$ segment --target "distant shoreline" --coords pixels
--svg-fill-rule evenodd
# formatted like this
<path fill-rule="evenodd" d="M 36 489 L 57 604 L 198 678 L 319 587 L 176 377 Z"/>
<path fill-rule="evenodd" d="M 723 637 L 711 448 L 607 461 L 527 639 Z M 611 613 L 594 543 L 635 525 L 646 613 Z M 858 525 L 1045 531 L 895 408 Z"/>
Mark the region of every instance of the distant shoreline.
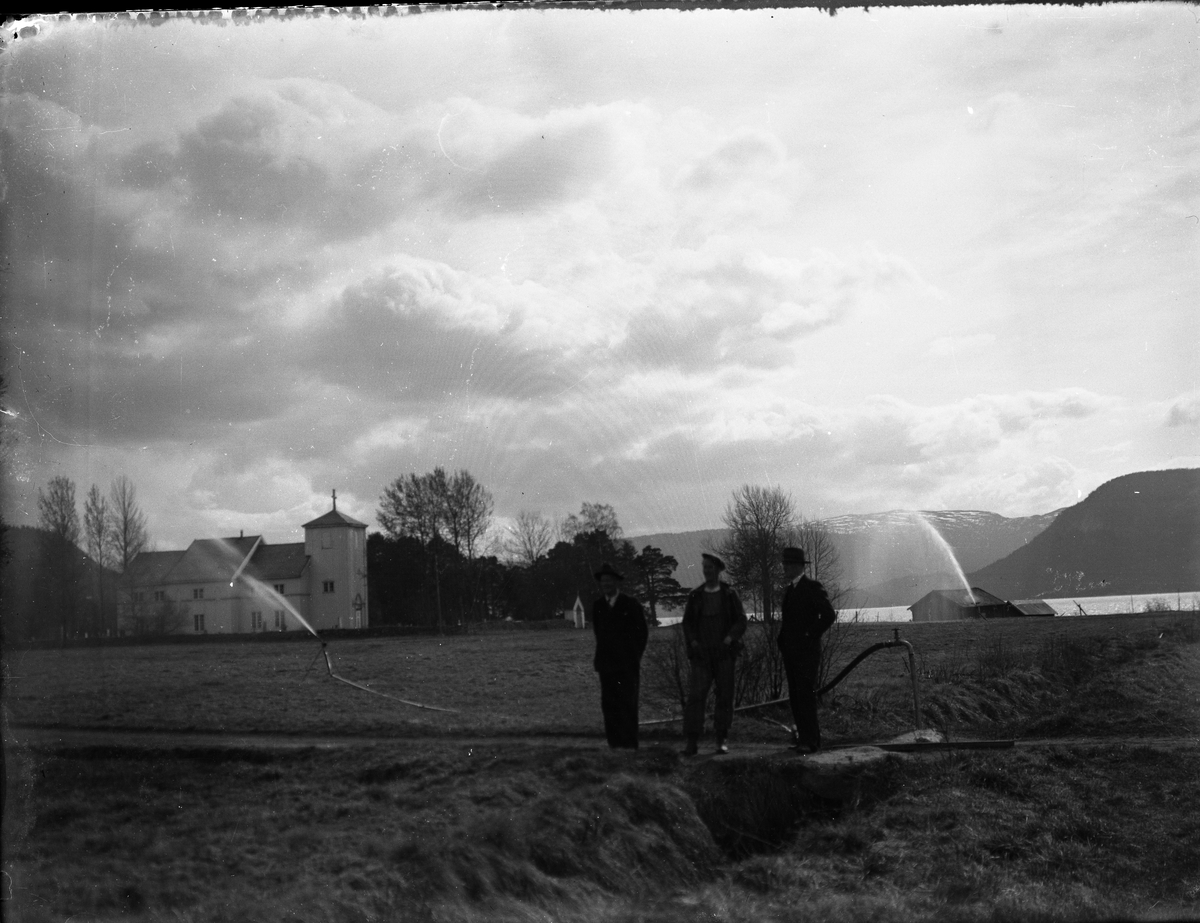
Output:
<path fill-rule="evenodd" d="M 1200 590 L 1082 597 L 1042 598 L 1045 602 L 1053 608 L 1058 616 L 1080 616 L 1079 606 L 1085 615 L 1106 615 L 1144 612 L 1147 603 L 1157 600 L 1166 600 L 1170 610 L 1189 612 L 1200 610 Z M 841 621 L 888 622 L 912 622 L 909 606 L 892 606 L 888 607 L 866 607 L 855 609 L 850 608 L 838 610 L 838 616 Z M 661 627 L 677 624 L 681 616 L 660 616 L 659 623 Z"/>

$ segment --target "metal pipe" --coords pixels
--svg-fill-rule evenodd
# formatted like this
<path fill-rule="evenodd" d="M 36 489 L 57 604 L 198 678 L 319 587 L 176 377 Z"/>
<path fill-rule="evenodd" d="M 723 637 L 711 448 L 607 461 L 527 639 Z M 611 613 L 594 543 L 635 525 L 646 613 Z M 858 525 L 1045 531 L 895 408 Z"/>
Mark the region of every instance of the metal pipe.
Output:
<path fill-rule="evenodd" d="M 920 708 L 918 681 L 915 660 L 915 652 L 911 643 L 899 637 L 899 629 L 894 629 L 894 640 L 874 644 L 863 651 L 850 662 L 834 679 L 816 691 L 816 695 L 820 697 L 835 687 L 856 667 L 869 656 L 879 650 L 902 646 L 907 649 L 908 664 L 912 687 L 914 718 L 914 728 L 919 731 L 922 727 Z M 744 712 L 788 702 L 788 696 L 775 699 L 737 707 L 734 712 Z M 681 714 L 670 718 L 638 722 L 640 727 L 672 723 L 683 719 Z"/>

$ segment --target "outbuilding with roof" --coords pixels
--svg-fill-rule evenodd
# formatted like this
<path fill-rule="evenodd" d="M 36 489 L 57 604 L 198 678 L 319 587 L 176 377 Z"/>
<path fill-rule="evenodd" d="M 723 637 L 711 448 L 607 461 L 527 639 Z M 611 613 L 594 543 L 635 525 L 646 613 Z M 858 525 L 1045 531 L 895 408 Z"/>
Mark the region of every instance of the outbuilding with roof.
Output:
<path fill-rule="evenodd" d="M 1023 614 L 1011 604 L 977 587 L 933 590 L 909 607 L 914 622 L 952 621 L 965 619 L 1010 617 Z"/>

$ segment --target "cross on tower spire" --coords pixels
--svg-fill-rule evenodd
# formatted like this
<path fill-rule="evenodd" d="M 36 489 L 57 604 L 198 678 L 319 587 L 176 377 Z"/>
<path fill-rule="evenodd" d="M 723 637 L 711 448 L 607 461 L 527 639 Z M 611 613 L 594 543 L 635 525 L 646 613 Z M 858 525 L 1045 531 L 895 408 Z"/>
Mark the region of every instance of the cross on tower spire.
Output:
<path fill-rule="evenodd" d="M 336 488 L 332 492 L 333 509 L 336 513 Z"/>

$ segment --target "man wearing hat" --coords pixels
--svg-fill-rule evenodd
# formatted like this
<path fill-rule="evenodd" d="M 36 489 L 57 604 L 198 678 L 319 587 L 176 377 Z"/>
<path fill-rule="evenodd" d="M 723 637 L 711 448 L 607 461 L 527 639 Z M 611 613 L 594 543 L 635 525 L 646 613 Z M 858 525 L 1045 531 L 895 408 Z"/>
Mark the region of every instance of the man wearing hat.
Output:
<path fill-rule="evenodd" d="M 640 662 L 648 640 L 648 626 L 642 606 L 636 599 L 618 590 L 624 576 L 606 561 L 594 575 L 602 593 L 592 606 L 592 624 L 596 640 L 594 667 L 599 675 L 601 690 L 601 703 L 606 735 L 610 748 L 638 748 L 638 701 L 640 678 Z"/>
<path fill-rule="evenodd" d="M 788 683 L 790 704 L 797 733 L 792 747 L 803 752 L 816 752 L 820 746 L 820 735 L 817 712 L 816 686 L 820 659 L 820 636 L 836 621 L 836 613 L 822 584 L 805 576 L 806 557 L 803 550 L 794 546 L 783 549 L 782 560 L 787 587 L 781 605 L 781 626 L 777 642 L 783 657 Z"/>
<path fill-rule="evenodd" d="M 716 738 L 716 753 L 728 753 L 726 739 L 733 719 L 734 665 L 747 625 L 744 609 L 737 594 L 719 575 L 725 570 L 724 562 L 714 554 L 703 553 L 701 566 L 706 582 L 689 594 L 682 622 L 682 629 L 690 665 L 689 694 L 684 716 L 684 732 L 687 739 L 684 755 L 696 755 L 702 731 L 709 689 L 716 682 L 716 702 L 713 722 Z"/>

